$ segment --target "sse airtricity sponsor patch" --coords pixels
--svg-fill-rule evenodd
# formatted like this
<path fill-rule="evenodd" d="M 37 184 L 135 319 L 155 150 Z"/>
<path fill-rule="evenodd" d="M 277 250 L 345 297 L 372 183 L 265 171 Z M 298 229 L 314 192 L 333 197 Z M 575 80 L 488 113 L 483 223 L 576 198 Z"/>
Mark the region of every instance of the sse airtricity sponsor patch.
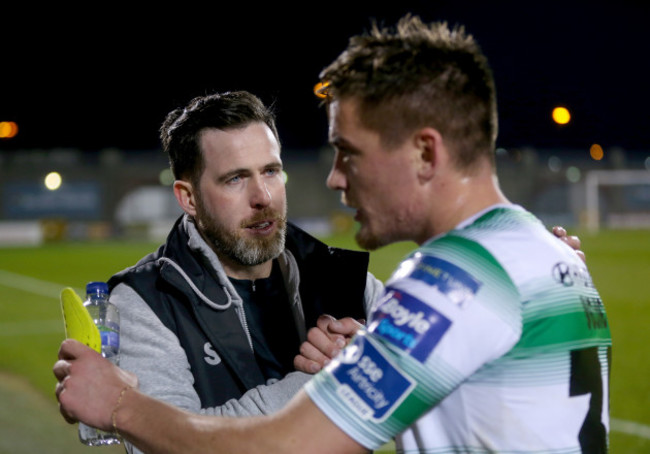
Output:
<path fill-rule="evenodd" d="M 420 362 L 424 362 L 434 348 L 451 325 L 451 321 L 434 308 L 405 292 L 387 287 L 385 297 L 378 305 L 368 329 L 401 349 Z"/>
<path fill-rule="evenodd" d="M 374 344 L 366 332 L 360 332 L 327 369 L 338 382 L 337 394 L 347 405 L 351 410 L 364 420 L 371 420 L 375 422 L 383 422 L 391 413 L 409 394 L 415 386 L 415 382 L 409 377 L 403 374 Z"/>
<path fill-rule="evenodd" d="M 447 261 L 431 256 L 425 255 L 418 253 L 412 258 L 413 262 L 412 268 L 408 276 L 412 279 L 416 279 L 436 288 L 454 303 L 462 307 L 467 301 L 472 299 L 482 284 L 470 274 L 461 268 Z"/>

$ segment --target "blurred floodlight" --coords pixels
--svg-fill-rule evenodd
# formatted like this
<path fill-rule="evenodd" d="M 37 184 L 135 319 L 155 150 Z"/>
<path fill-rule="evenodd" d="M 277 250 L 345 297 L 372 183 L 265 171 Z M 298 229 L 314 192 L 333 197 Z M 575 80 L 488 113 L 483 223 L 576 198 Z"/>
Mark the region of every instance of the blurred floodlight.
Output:
<path fill-rule="evenodd" d="M 552 113 L 552 117 L 555 122 L 559 124 L 568 124 L 571 119 L 571 115 L 568 109 L 564 107 L 555 107 Z"/>
<path fill-rule="evenodd" d="M 581 175 L 580 169 L 574 166 L 571 166 L 567 168 L 566 175 L 567 180 L 572 183 L 576 183 L 580 181 Z"/>
<path fill-rule="evenodd" d="M 560 158 L 556 156 L 550 156 L 548 160 L 548 168 L 553 172 L 557 172 L 561 170 L 562 166 L 562 162 Z"/>
<path fill-rule="evenodd" d="M 602 148 L 599 144 L 593 144 L 590 148 L 590 154 L 591 158 L 598 161 L 604 158 L 604 152 Z"/>
<path fill-rule="evenodd" d="M 287 184 L 288 180 L 288 176 L 287 172 L 283 170 L 282 173 L 282 177 L 285 185 Z"/>
<path fill-rule="evenodd" d="M 4 121 L 0 123 L 0 139 L 8 139 L 12 138 L 16 136 L 18 132 L 18 127 L 16 123 L 12 121 Z"/>
<path fill-rule="evenodd" d="M 173 173 L 170 168 L 166 168 L 161 171 L 159 175 L 159 181 L 161 185 L 166 186 L 171 186 L 175 180 L 174 177 Z"/>
<path fill-rule="evenodd" d="M 62 181 L 61 175 L 57 172 L 50 172 L 45 178 L 44 183 L 47 189 L 51 191 L 54 191 L 60 188 Z"/>

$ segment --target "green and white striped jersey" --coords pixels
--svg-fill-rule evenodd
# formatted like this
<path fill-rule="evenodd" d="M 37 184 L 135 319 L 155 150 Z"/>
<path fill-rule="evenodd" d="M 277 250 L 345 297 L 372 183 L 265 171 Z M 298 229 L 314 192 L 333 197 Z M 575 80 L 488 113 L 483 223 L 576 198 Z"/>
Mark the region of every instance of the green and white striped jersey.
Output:
<path fill-rule="evenodd" d="M 387 283 L 385 293 L 364 330 L 360 331 L 348 347 L 305 387 L 309 396 L 333 422 L 362 445 L 374 450 L 394 436 L 399 452 L 451 453 L 556 453 L 607 452 L 609 419 L 609 375 L 611 339 L 605 310 L 585 265 L 573 250 L 550 233 L 534 215 L 515 205 L 498 205 L 463 222 L 459 227 L 424 244 L 403 261 Z"/>

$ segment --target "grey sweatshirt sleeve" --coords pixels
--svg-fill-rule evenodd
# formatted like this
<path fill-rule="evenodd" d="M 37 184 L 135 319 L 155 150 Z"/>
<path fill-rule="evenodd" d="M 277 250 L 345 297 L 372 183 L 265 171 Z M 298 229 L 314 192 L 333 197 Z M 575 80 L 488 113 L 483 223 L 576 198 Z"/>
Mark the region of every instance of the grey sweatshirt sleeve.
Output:
<path fill-rule="evenodd" d="M 232 399 L 220 406 L 210 408 L 202 409 L 201 413 L 209 415 L 243 417 L 247 416 L 273 413 L 285 406 L 288 402 L 312 376 L 301 372 L 293 372 L 286 375 L 283 379 L 267 385 L 261 385 L 249 390 L 240 399 Z"/>
<path fill-rule="evenodd" d="M 382 296 L 384 292 L 384 284 L 372 274 L 368 271 L 366 281 L 366 286 L 364 296 L 364 305 L 366 312 L 366 322 L 374 309 L 378 301 Z"/>
<path fill-rule="evenodd" d="M 200 400 L 193 387 L 193 378 L 186 355 L 177 338 L 160 320 L 142 298 L 130 287 L 121 283 L 111 291 L 110 299 L 118 308 L 120 316 L 120 367 L 134 373 L 138 376 L 140 391 L 171 404 L 193 412 L 200 412 Z M 128 443 L 124 443 L 128 453 L 141 454 L 140 450 Z"/>
<path fill-rule="evenodd" d="M 109 299 L 118 307 L 120 316 L 120 367 L 138 375 L 140 390 L 143 392 L 171 404 L 193 412 L 200 411 L 200 400 L 193 387 L 194 380 L 187 357 L 175 334 L 164 325 L 144 300 L 129 285 L 121 284 L 114 288 Z"/>
<path fill-rule="evenodd" d="M 239 399 L 232 399 L 222 406 L 202 409 L 199 397 L 193 386 L 194 381 L 186 354 L 174 333 L 165 326 L 141 297 L 130 287 L 121 283 L 111 292 L 110 300 L 118 307 L 120 314 L 120 367 L 138 375 L 140 391 L 173 405 L 195 413 L 226 416 L 249 416 L 273 413 L 284 406 L 311 376 L 300 372 L 291 373 L 281 380 L 269 385 L 262 385 L 250 390 Z M 142 453 L 126 442 L 127 451 L 136 454 Z"/>

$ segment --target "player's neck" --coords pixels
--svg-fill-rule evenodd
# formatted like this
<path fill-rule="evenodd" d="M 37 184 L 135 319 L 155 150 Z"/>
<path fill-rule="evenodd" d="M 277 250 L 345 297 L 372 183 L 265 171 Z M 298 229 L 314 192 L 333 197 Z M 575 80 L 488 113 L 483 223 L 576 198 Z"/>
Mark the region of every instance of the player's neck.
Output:
<path fill-rule="evenodd" d="M 435 236 L 445 233 L 453 229 L 463 221 L 493 205 L 510 203 L 500 189 L 496 176 L 491 172 L 482 172 L 477 174 L 456 179 L 443 185 L 442 189 L 433 198 L 433 206 L 430 212 L 429 223 L 430 230 L 417 241 L 421 243 Z"/>

